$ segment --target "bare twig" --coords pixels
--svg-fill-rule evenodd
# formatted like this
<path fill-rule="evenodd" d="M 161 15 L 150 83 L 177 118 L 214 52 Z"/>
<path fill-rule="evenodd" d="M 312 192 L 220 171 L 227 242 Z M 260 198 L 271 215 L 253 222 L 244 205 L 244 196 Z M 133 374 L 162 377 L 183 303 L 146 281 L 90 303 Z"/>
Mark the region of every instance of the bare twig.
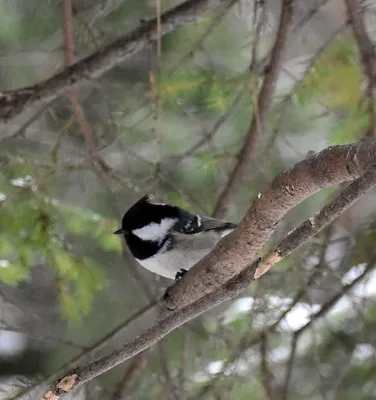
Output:
<path fill-rule="evenodd" d="M 86 350 L 86 346 L 78 344 L 70 340 L 53 336 L 48 335 L 43 333 L 36 333 L 28 331 L 26 331 L 17 327 L 12 326 L 8 324 L 4 325 L 5 324 L 0 324 L 0 330 L 5 331 L 15 332 L 23 334 L 34 337 L 34 338 L 43 340 L 56 342 L 66 346 L 77 348 L 81 350 Z"/>
<path fill-rule="evenodd" d="M 195 154 L 197 150 L 210 141 L 216 134 L 221 127 L 226 121 L 233 110 L 237 107 L 244 95 L 245 91 L 244 89 L 240 90 L 229 107 L 226 113 L 220 116 L 214 124 L 212 128 L 205 136 L 200 139 L 191 147 L 182 153 L 172 156 L 173 163 L 179 162 L 183 159 L 187 157 L 191 156 Z"/>
<path fill-rule="evenodd" d="M 112 400 L 123 400 L 129 393 L 137 377 L 147 365 L 147 360 L 149 355 L 149 351 L 147 350 L 140 353 L 134 358 L 132 363 L 126 372 L 123 378 L 120 383 L 118 388 L 112 397 Z"/>
<path fill-rule="evenodd" d="M 8 140 L 14 139 L 22 137 L 25 137 L 25 132 L 27 128 L 42 116 L 44 112 L 45 112 L 53 105 L 56 100 L 57 99 L 54 99 L 44 104 L 29 118 L 28 118 L 26 122 L 19 127 L 12 133 L 5 136 L 0 140 L 0 145 L 4 142 Z"/>
<path fill-rule="evenodd" d="M 0 119 L 7 120 L 20 114 L 25 108 L 51 100 L 73 88 L 102 75 L 118 64 L 144 48 L 150 43 L 158 39 L 157 27 L 157 22 L 156 18 L 141 24 L 140 27 L 120 38 L 89 56 L 77 62 L 68 68 L 48 79 L 35 85 L 13 91 L 5 92 L 0 96 Z M 226 4 L 228 0 L 188 0 L 163 14 L 161 18 L 161 36 L 166 34 L 185 24 L 195 21 L 201 14 L 222 4 Z"/>
<path fill-rule="evenodd" d="M 260 158 L 261 160 L 267 156 L 267 152 L 272 148 L 275 141 L 279 132 L 280 128 L 288 114 L 284 112 L 287 107 L 291 102 L 294 97 L 294 95 L 300 87 L 304 87 L 305 82 L 307 77 L 310 73 L 321 56 L 325 51 L 333 42 L 337 38 L 339 34 L 343 32 L 347 26 L 347 24 L 342 24 L 328 39 L 309 59 L 306 64 L 305 70 L 300 78 L 296 79 L 285 67 L 283 71 L 288 74 L 295 82 L 289 93 L 280 101 L 276 108 L 276 112 L 278 112 L 278 119 L 272 134 L 270 138 L 264 146 L 264 150 Z M 324 102 L 320 101 L 320 105 L 330 112 L 335 113 L 335 111 L 329 110 Z"/>
<path fill-rule="evenodd" d="M 91 127 L 86 118 L 85 113 L 78 99 L 77 91 L 74 88 L 69 91 L 69 98 L 74 111 L 75 116 L 80 127 L 80 129 L 84 137 L 85 142 L 91 156 L 94 157 L 96 153 L 93 131 L 92 131 Z M 74 45 L 72 29 L 72 0 L 64 0 L 63 6 L 64 8 L 64 16 L 63 21 L 65 48 L 65 59 L 67 67 L 70 67 L 74 62 Z"/>
<path fill-rule="evenodd" d="M 334 295 L 326 302 L 321 306 L 319 311 L 311 315 L 309 321 L 304 325 L 293 333 L 292 343 L 290 353 L 285 379 L 283 386 L 282 395 L 282 400 L 288 400 L 295 358 L 297 344 L 300 337 L 314 322 L 325 315 L 336 305 L 338 301 L 364 279 L 370 272 L 374 270 L 376 259 L 376 257 L 374 256 L 362 273 L 350 283 L 345 285 Z"/>
<path fill-rule="evenodd" d="M 210 24 L 205 31 L 197 41 L 191 46 L 190 50 L 181 57 L 178 62 L 172 65 L 168 70 L 168 74 L 174 74 L 178 68 L 185 64 L 185 63 L 195 52 L 209 36 L 227 14 L 234 4 L 240 0 L 230 0 L 229 2 L 225 3 L 223 8 L 219 10 L 217 15 L 213 19 Z"/>
<path fill-rule="evenodd" d="M 166 393 L 169 393 L 169 396 L 165 396 L 168 398 L 172 398 L 174 400 L 182 400 L 184 397 L 183 391 L 181 390 L 178 392 L 170 372 L 170 369 L 168 363 L 169 358 L 167 350 L 165 346 L 165 342 L 161 340 L 158 344 L 159 354 L 159 360 L 162 372 L 164 376 L 164 381 L 166 388 Z"/>
<path fill-rule="evenodd" d="M 281 68 L 284 49 L 288 32 L 292 18 L 293 10 L 293 0 L 284 0 L 283 3 L 276 39 L 272 52 L 268 70 L 264 79 L 253 115 L 251 124 L 241 149 L 237 157 L 237 161 L 229 176 L 227 183 L 218 198 L 213 214 L 218 217 L 223 217 L 226 213 L 227 207 L 239 183 L 243 179 L 246 169 L 258 143 L 260 137 L 263 131 L 266 117 L 275 88 L 279 72 Z"/>
<path fill-rule="evenodd" d="M 376 136 L 376 100 L 373 93 L 375 79 L 376 77 L 376 55 L 374 46 L 366 30 L 362 17 L 362 8 L 360 4 L 360 0 L 344 0 L 347 8 L 348 16 L 353 32 L 354 36 L 358 46 L 364 71 L 367 81 L 366 95 L 369 103 L 370 121 L 370 127 L 367 136 L 373 137 Z"/>
<path fill-rule="evenodd" d="M 261 379 L 264 391 L 264 396 L 265 400 L 272 400 L 275 398 L 274 397 L 271 380 L 271 375 L 267 359 L 267 336 L 264 334 L 261 339 L 260 347 L 261 359 Z"/>
<path fill-rule="evenodd" d="M 190 336 L 187 331 L 182 329 L 183 339 L 183 345 L 182 354 L 180 362 L 180 366 L 178 372 L 178 380 L 180 388 L 184 391 L 185 391 L 186 378 L 185 374 L 186 364 L 188 359 L 190 344 Z"/>
<path fill-rule="evenodd" d="M 290 356 L 288 361 L 285 378 L 282 390 L 282 395 L 281 400 L 288 400 L 289 396 L 290 384 L 291 384 L 292 372 L 295 360 L 297 343 L 299 335 L 295 334 L 294 332 L 292 339 L 290 352 Z"/>
<path fill-rule="evenodd" d="M 290 239 L 295 245 L 285 241 L 273 252 L 274 258 L 266 256 L 266 263 L 256 262 L 244 269 L 226 283 L 219 287 L 216 291 L 212 291 L 191 303 L 166 316 L 133 340 L 125 344 L 122 348 L 88 364 L 71 371 L 57 382 L 44 396 L 42 400 L 57 399 L 78 386 L 90 380 L 132 357 L 156 343 L 169 333 L 181 325 L 199 315 L 208 309 L 224 301 L 235 297 L 248 286 L 251 281 L 260 276 L 259 269 L 265 271 L 265 264 L 269 267 L 294 250 L 303 241 L 295 234 L 299 230 L 306 241 L 330 222 L 376 184 L 376 166 L 372 166 L 361 177 L 357 179 L 310 221 L 307 221 L 290 235 Z M 337 150 L 346 148 L 349 168 L 347 175 L 353 176 L 361 172 L 361 162 L 369 152 L 363 153 L 362 144 L 358 144 L 356 170 L 351 162 L 351 146 L 337 146 Z M 232 242 L 235 247 L 239 246 L 241 241 L 249 243 L 249 238 L 243 229 L 249 224 L 254 224 L 255 220 L 248 220 L 249 212 L 233 235 L 238 231 L 242 232 L 243 236 L 238 238 L 238 243 Z M 224 246 L 218 246 L 216 255 L 218 264 L 229 256 L 230 251 Z M 326 170 L 326 175 L 333 179 L 332 183 L 338 183 L 338 174 Z M 289 185 L 287 193 L 285 188 L 285 196 L 292 192 L 296 187 Z M 314 182 L 322 187 L 325 180 L 318 179 Z M 209 258 L 204 258 L 204 270 L 207 265 Z M 305 179 L 303 184 L 308 185 L 312 182 Z M 274 192 L 278 192 L 278 186 L 272 186 Z M 293 169 L 284 175 L 293 175 Z M 316 173 L 311 165 L 310 174 Z M 319 155 L 306 161 L 320 158 Z M 326 153 L 327 158 L 331 159 L 330 154 Z M 368 144 L 374 141 L 362 142 Z M 271 203 L 267 198 L 266 203 Z M 286 212 L 288 207 L 284 207 Z"/>

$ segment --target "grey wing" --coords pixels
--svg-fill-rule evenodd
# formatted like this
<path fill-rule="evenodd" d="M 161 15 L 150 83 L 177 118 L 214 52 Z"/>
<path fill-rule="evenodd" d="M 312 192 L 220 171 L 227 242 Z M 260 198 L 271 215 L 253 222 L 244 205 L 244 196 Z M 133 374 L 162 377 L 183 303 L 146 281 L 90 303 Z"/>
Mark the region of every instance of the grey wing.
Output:
<path fill-rule="evenodd" d="M 205 216 L 194 215 L 184 210 L 180 209 L 180 215 L 179 222 L 173 226 L 172 230 L 179 233 L 188 234 L 194 234 L 199 233 L 203 231 L 216 231 L 220 232 L 235 229 L 237 225 L 233 223 L 223 221 L 213 218 Z"/>

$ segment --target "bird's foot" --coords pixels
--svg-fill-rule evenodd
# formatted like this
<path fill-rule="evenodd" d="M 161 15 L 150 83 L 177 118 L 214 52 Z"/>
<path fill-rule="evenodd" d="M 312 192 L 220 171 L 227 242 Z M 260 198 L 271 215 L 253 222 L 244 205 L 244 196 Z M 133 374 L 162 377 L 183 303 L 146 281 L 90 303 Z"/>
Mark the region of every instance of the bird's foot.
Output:
<path fill-rule="evenodd" d="M 175 278 L 175 282 L 176 282 L 180 281 L 185 274 L 186 274 L 187 270 L 183 269 L 181 269 L 176 273 Z"/>
<path fill-rule="evenodd" d="M 169 301 L 171 298 L 170 294 L 169 293 L 169 288 L 167 288 L 163 296 L 163 300 L 165 301 Z"/>

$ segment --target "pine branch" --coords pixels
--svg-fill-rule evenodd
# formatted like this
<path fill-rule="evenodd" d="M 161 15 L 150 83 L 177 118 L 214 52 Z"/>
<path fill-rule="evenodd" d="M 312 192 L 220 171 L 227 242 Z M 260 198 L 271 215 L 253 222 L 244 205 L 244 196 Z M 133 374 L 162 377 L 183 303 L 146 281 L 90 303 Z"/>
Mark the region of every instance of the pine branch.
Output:
<path fill-rule="evenodd" d="M 12 91 L 0 93 L 0 120 L 6 121 L 16 116 L 29 107 L 50 101 L 73 88 L 77 87 L 90 80 L 96 79 L 117 65 L 158 39 L 157 26 L 157 17 L 149 21 L 144 22 L 136 29 L 74 64 L 70 67 L 42 82 L 28 87 Z M 230 0 L 188 0 L 161 15 L 161 35 L 165 35 L 188 23 L 196 21 L 201 14 L 229 1 Z"/>

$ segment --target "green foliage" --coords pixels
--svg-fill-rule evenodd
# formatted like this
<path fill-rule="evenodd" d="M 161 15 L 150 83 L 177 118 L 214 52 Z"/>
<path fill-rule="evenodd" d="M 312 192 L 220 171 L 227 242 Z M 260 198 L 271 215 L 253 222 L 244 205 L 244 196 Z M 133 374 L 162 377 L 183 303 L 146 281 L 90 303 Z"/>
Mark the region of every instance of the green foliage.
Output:
<path fill-rule="evenodd" d="M 353 39 L 347 35 L 343 35 L 333 42 L 323 53 L 317 60 L 314 66 L 308 73 L 303 82 L 299 87 L 296 92 L 297 99 L 300 104 L 307 104 L 318 98 L 323 100 L 328 107 L 346 107 L 350 109 L 355 109 L 358 105 L 362 95 L 361 83 L 362 79 L 362 71 L 357 59 L 356 47 Z"/>
<path fill-rule="evenodd" d="M 84 315 L 89 313 L 95 295 L 101 287 L 102 275 L 96 264 L 90 258 L 68 257 L 64 256 L 60 259 L 58 255 L 55 259 L 56 266 L 61 277 L 58 283 L 61 305 L 64 314 L 72 321 L 78 321 Z"/>
<path fill-rule="evenodd" d="M 39 42 L 56 31 L 56 27 L 61 21 L 61 15 L 60 10 L 56 7 L 49 7 L 41 2 L 35 6 L 29 3 L 26 7 L 27 11 L 20 16 L 20 8 L 22 7 L 17 6 L 18 1 L 9 2 L 5 0 L 0 0 L 0 35 L 2 39 L 2 45 L 9 46 L 13 51 L 18 47 Z"/>
<path fill-rule="evenodd" d="M 356 265 L 368 262 L 369 258 L 374 254 L 374 248 L 376 240 L 376 227 L 374 223 L 368 224 L 370 223 L 362 223 L 359 228 L 360 228 L 356 234 L 356 239 L 357 245 L 353 250 L 351 264 Z"/>
<path fill-rule="evenodd" d="M 355 399 L 364 400 L 369 400 L 374 398 L 376 387 L 374 378 L 376 370 L 376 365 L 374 360 L 362 360 L 362 362 L 357 365 L 353 365 L 342 381 L 338 393 L 338 399 L 349 400 Z M 360 389 L 359 385 L 360 381 L 362 384 Z"/>
<path fill-rule="evenodd" d="M 200 68 L 196 68 L 192 71 L 188 71 L 170 76 L 167 74 L 163 76 L 160 87 L 163 103 L 170 108 L 176 109 L 178 104 L 183 100 L 185 104 L 191 104 L 210 111 L 225 112 L 228 108 L 235 84 L 232 80 L 220 79 L 218 75 L 211 70 L 207 70 Z"/>
<path fill-rule="evenodd" d="M 351 113 L 347 118 L 342 121 L 337 126 L 330 135 L 329 142 L 332 145 L 336 145 L 343 144 L 352 143 L 359 140 L 363 136 L 367 129 L 369 125 L 369 114 L 361 108 Z"/>
<path fill-rule="evenodd" d="M 255 378 L 251 380 L 246 378 L 240 379 L 236 379 L 232 387 L 231 394 L 230 392 L 228 399 L 251 400 L 260 400 L 264 398 L 264 392 L 261 386 L 260 379 Z"/>
<path fill-rule="evenodd" d="M 104 251 L 109 252 L 114 251 L 118 252 L 121 249 L 119 240 L 111 233 L 118 228 L 116 222 L 105 218 L 89 210 L 62 203 L 57 203 L 55 206 L 62 218 L 67 232 L 87 238 L 92 239 L 97 246 Z"/>
<path fill-rule="evenodd" d="M 0 270 L 0 279 L 8 284 L 15 284 L 29 277 L 31 267 L 36 263 L 45 263 L 55 270 L 63 313 L 68 318 L 76 321 L 89 312 L 95 294 L 100 290 L 103 278 L 100 268 L 93 259 L 80 254 L 78 250 L 71 247 L 69 235 L 75 234 L 78 242 L 83 239 L 89 237 L 96 248 L 104 252 L 119 251 L 120 242 L 111 234 L 115 228 L 116 223 L 91 212 L 80 208 L 70 206 L 44 196 L 42 192 L 34 189 L 34 177 L 16 178 L 25 175 L 26 170 L 31 171 L 28 163 L 23 164 L 10 162 L 4 170 L 0 178 L 0 192 L 6 196 L 5 201 L 0 206 L 0 215 L 1 225 L 7 228 L 0 231 L 0 250 L 3 266 Z M 15 184 L 25 186 L 19 188 Z"/>

